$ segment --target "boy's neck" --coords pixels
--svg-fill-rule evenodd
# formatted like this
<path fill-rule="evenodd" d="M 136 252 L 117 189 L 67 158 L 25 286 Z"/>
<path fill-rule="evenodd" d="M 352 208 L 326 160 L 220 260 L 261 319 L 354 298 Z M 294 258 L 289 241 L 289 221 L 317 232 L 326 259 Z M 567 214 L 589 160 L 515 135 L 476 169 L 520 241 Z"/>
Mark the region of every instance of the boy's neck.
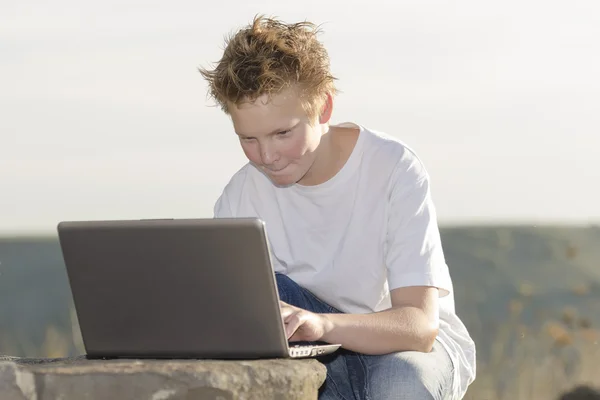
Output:
<path fill-rule="evenodd" d="M 308 173 L 297 183 L 304 186 L 315 186 L 326 182 L 331 179 L 342 169 L 352 153 L 358 137 L 359 130 L 355 128 L 350 128 L 334 126 L 328 126 L 324 128 L 314 163 Z"/>

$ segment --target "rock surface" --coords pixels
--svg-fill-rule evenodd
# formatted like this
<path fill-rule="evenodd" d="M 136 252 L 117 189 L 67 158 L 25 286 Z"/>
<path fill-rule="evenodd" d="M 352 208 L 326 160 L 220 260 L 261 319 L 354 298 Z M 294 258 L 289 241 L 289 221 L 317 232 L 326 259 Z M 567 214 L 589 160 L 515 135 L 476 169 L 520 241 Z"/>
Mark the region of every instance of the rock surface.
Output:
<path fill-rule="evenodd" d="M 90 399 L 99 400 L 136 399 L 153 400 L 223 400 L 246 399 L 317 400 L 318 390 L 325 380 L 326 372 L 325 366 L 315 359 L 297 360 L 286 360 L 282 359 L 241 361 L 197 360 L 87 360 L 83 357 L 54 359 L 31 359 L 0 356 L 0 399 L 5 400 L 81 400 Z"/>

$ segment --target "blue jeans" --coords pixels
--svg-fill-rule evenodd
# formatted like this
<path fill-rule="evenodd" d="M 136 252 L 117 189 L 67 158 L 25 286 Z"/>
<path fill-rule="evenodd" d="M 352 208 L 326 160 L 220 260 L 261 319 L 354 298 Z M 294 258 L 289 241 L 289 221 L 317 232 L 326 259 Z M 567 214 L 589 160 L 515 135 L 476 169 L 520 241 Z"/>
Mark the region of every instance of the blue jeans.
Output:
<path fill-rule="evenodd" d="M 379 355 L 367 355 L 354 352 L 341 348 L 332 354 L 318 358 L 327 367 L 327 377 L 319 392 L 319 400 L 384 400 L 388 399 L 415 400 L 443 400 L 451 398 L 453 368 L 452 363 L 445 349 L 436 340 L 432 352 L 426 353 L 409 351 Z M 280 299 L 287 303 L 315 313 L 340 313 L 340 311 L 327 304 L 283 274 L 275 273 Z"/>

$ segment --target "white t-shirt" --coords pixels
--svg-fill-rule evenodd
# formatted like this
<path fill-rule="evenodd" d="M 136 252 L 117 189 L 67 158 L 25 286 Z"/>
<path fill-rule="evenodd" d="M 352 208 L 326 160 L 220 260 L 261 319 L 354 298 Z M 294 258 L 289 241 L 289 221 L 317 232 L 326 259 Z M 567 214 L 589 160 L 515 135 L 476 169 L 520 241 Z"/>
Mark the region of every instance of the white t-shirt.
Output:
<path fill-rule="evenodd" d="M 322 184 L 314 186 L 293 185 L 279 188 L 252 164 L 246 164 L 232 177 L 214 207 L 215 218 L 240 217 L 257 217 L 265 221 L 274 269 L 286 275 L 334 307 L 346 313 L 369 313 L 391 307 L 390 290 L 400 287 L 422 285 L 440 288 L 440 328 L 437 340 L 447 349 L 455 365 L 455 391 L 460 399 L 475 376 L 475 345 L 465 327 L 455 313 L 452 282 L 442 249 L 435 208 L 432 202 L 428 173 L 415 153 L 398 139 L 357 125 L 350 125 L 361 129 L 354 149 L 344 166 L 334 177 Z"/>

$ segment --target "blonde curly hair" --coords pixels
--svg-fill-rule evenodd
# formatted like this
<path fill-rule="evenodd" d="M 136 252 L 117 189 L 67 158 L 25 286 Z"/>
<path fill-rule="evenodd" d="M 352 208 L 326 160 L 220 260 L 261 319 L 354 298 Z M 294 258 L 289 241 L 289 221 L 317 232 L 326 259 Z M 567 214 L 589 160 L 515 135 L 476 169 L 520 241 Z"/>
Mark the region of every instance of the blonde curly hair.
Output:
<path fill-rule="evenodd" d="M 333 97 L 338 91 L 334 84 L 337 79 L 331 75 L 329 56 L 324 46 L 316 39 L 321 30 L 311 22 L 302 22 L 287 24 L 275 19 L 259 15 L 254 18 L 253 22 L 225 40 L 225 47 L 223 55 L 213 70 L 199 68 L 200 73 L 209 83 L 209 96 L 214 98 L 223 111 L 229 115 L 230 104 L 238 105 L 244 102 L 252 102 L 264 95 L 270 98 L 288 89 L 296 90 L 304 110 L 311 120 L 317 119 L 328 93 Z"/>

